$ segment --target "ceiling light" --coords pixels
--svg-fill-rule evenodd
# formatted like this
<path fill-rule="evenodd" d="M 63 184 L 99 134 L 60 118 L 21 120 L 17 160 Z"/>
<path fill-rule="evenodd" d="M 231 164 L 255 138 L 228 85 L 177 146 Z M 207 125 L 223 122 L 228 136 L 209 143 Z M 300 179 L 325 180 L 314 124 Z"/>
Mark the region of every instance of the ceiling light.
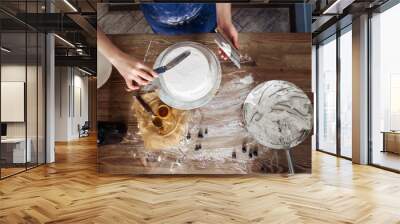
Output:
<path fill-rule="evenodd" d="M 65 39 L 60 36 L 56 34 L 53 35 L 65 43 L 73 48 L 75 48 L 75 45 Z"/>
<path fill-rule="evenodd" d="M 84 73 L 89 75 L 92 76 L 93 74 L 83 69 L 78 67 L 78 71 L 79 70 Z"/>
<path fill-rule="evenodd" d="M 67 4 L 74 12 L 78 12 L 78 10 L 67 0 L 63 0 L 65 4 Z"/>
<path fill-rule="evenodd" d="M 77 47 L 76 51 L 78 55 L 83 55 L 86 53 L 82 50 L 84 49 L 78 48 Z"/>
<path fill-rule="evenodd" d="M 10 53 L 12 51 L 4 47 L 1 47 L 1 49 L 0 47 L 1 51 L 3 51 L 7 53 Z"/>

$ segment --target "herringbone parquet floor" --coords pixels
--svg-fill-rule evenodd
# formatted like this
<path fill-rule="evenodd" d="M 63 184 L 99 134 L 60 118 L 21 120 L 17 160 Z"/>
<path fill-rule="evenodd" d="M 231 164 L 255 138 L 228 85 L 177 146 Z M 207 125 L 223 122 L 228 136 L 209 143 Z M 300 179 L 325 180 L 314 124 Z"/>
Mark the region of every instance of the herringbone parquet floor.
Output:
<path fill-rule="evenodd" d="M 400 223 L 400 175 L 371 167 L 354 165 L 348 161 L 317 152 L 313 152 L 313 175 L 296 175 L 289 178 L 277 175 L 253 177 L 243 176 L 216 177 L 204 176 L 172 177 L 159 176 L 153 177 L 117 176 L 99 175 L 96 170 L 96 147 L 94 138 L 88 138 L 82 141 L 57 145 L 57 163 L 43 166 L 19 175 L 0 181 L 0 223 L 151 223 L 304 223 Z"/>

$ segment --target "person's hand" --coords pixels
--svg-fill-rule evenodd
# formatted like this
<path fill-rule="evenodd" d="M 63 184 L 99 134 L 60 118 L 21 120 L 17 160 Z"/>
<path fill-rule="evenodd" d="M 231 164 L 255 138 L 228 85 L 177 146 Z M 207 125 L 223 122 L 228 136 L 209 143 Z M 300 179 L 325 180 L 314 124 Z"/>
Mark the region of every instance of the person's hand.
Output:
<path fill-rule="evenodd" d="M 234 46 L 235 48 L 239 49 L 239 46 L 238 33 L 236 29 L 232 23 L 230 22 L 226 23 L 220 24 L 218 26 L 218 30 L 224 34 L 231 42 Z M 228 58 L 226 54 L 220 49 L 218 49 L 219 56 L 224 60 L 226 61 Z"/>
<path fill-rule="evenodd" d="M 235 48 L 239 49 L 238 33 L 232 22 L 231 9 L 231 4 L 229 3 L 218 3 L 216 4 L 217 14 L 217 26 L 219 31 L 221 32 L 231 41 Z M 228 58 L 226 54 L 220 49 L 219 48 L 218 52 L 220 56 L 223 60 L 227 60 Z"/>
<path fill-rule="evenodd" d="M 97 30 L 97 45 L 99 50 L 114 66 L 119 72 L 125 80 L 127 86 L 129 91 L 138 90 L 140 85 L 146 85 L 156 77 L 158 76 L 153 70 L 135 58 L 123 52 L 111 42 L 111 41 L 104 33 L 99 27 Z"/>
<path fill-rule="evenodd" d="M 124 78 L 129 91 L 131 91 L 139 89 L 140 85 L 146 85 L 150 83 L 154 78 L 159 75 L 156 73 L 149 67 L 135 58 L 128 55 L 122 52 L 115 59 L 112 63 L 122 76 Z"/>

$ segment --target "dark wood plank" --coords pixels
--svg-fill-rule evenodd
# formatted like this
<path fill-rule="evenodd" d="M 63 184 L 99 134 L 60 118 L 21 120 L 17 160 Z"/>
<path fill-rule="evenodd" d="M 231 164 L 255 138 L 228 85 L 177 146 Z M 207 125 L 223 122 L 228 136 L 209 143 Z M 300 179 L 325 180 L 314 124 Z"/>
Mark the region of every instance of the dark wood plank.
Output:
<path fill-rule="evenodd" d="M 238 32 L 290 32 L 290 27 L 289 8 L 232 8 L 232 19 L 237 28 Z"/>
<path fill-rule="evenodd" d="M 99 20 L 105 15 L 108 13 L 108 6 L 107 4 L 99 3 L 97 5 L 97 20 Z"/>

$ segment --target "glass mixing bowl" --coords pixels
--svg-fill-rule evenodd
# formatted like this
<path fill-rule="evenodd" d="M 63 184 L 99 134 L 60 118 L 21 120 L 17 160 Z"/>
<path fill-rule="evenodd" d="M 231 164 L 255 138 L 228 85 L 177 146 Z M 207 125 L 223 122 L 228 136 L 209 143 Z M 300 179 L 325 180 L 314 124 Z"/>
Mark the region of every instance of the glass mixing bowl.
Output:
<path fill-rule="evenodd" d="M 194 42 L 180 42 L 173 45 L 165 49 L 157 58 L 154 64 L 153 68 L 157 68 L 164 65 L 170 61 L 165 60 L 169 54 L 176 49 L 186 47 L 194 48 L 203 54 L 207 60 L 208 64 L 208 69 L 211 80 L 210 85 L 211 85 L 206 94 L 198 99 L 192 100 L 183 99 L 178 97 L 169 90 L 166 83 L 166 79 L 165 79 L 162 73 L 157 80 L 159 88 L 158 93 L 161 100 L 166 104 L 174 108 L 184 110 L 188 110 L 197 108 L 202 106 L 210 102 L 215 95 L 220 85 L 221 81 L 221 67 L 218 59 L 216 55 L 208 48 L 201 44 Z"/>

